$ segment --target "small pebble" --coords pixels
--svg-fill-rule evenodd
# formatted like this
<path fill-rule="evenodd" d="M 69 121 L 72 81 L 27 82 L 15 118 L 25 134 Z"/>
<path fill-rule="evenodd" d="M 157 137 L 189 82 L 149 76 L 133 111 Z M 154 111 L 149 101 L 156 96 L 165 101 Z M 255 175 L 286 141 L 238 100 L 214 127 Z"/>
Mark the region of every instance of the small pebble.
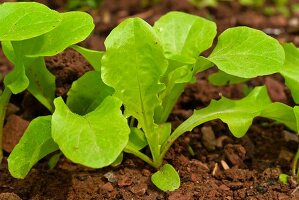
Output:
<path fill-rule="evenodd" d="M 227 163 L 223 160 L 221 160 L 221 164 L 224 170 L 226 170 L 230 169 L 230 168 Z"/>
<path fill-rule="evenodd" d="M 130 186 L 132 183 L 133 182 L 132 179 L 131 179 L 128 177 L 127 176 L 123 176 L 119 181 L 118 179 L 118 186 L 122 187 L 126 186 Z"/>
<path fill-rule="evenodd" d="M 261 185 L 257 185 L 259 186 L 256 186 L 256 190 L 260 193 L 263 194 L 267 192 L 267 188 Z"/>
<path fill-rule="evenodd" d="M 219 189 L 222 190 L 227 191 L 231 189 L 224 184 L 223 184 L 219 186 Z"/>
<path fill-rule="evenodd" d="M 148 185 L 143 183 L 139 184 L 137 184 L 130 188 L 130 191 L 135 194 L 140 195 L 144 195 L 146 192 L 148 188 Z"/>
<path fill-rule="evenodd" d="M 148 170 L 147 169 L 143 169 L 142 171 L 142 175 L 148 177 L 151 175 L 151 172 Z"/>
<path fill-rule="evenodd" d="M 202 142 L 205 147 L 209 150 L 215 150 L 216 144 L 216 140 L 214 132 L 212 128 L 210 127 L 203 127 L 201 128 L 202 136 Z"/>
<path fill-rule="evenodd" d="M 17 194 L 13 193 L 1 193 L 0 196 L 0 200 L 22 200 Z"/>
<path fill-rule="evenodd" d="M 110 192 L 114 190 L 114 189 L 113 185 L 109 182 L 105 184 L 101 187 L 102 189 Z"/>
<path fill-rule="evenodd" d="M 117 181 L 117 179 L 114 173 L 112 172 L 108 172 L 104 174 L 104 176 L 108 181 L 112 183 L 116 183 Z"/>

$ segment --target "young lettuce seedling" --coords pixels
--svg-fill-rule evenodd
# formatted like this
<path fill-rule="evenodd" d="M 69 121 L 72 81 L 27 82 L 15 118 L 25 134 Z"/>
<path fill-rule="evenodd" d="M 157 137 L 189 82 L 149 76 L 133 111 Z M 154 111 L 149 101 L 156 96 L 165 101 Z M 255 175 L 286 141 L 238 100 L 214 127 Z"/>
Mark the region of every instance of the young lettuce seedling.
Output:
<path fill-rule="evenodd" d="M 1 95 L 0 106 L 0 161 L 2 158 L 2 136 L 6 107 L 12 94 L 18 94 L 26 89 L 50 111 L 54 112 L 53 101 L 55 97 L 55 77 L 47 70 L 43 56 L 52 56 L 58 54 L 68 47 L 85 39 L 93 29 L 93 20 L 88 14 L 80 12 L 75 12 L 59 13 L 46 7 L 45 5 L 31 2 L 27 3 L 4 3 L 0 5 L 0 39 L 3 50 L 8 59 L 14 64 L 14 69 L 4 78 L 4 90 Z"/>
<path fill-rule="evenodd" d="M 194 111 L 193 115 L 184 122 L 172 132 L 171 124 L 166 121 L 176 102 L 187 84 L 194 82 L 196 74 L 215 65 L 225 73 L 246 79 L 279 72 L 283 65 L 285 57 L 283 49 L 278 41 L 257 30 L 246 27 L 239 27 L 227 29 L 218 37 L 218 41 L 210 56 L 206 57 L 200 56 L 203 52 L 211 47 L 216 34 L 216 27 L 215 23 L 199 17 L 179 12 L 171 12 L 158 19 L 153 28 L 140 18 L 127 19 L 112 31 L 105 41 L 106 52 L 96 52 L 76 46 L 72 47 L 81 53 L 94 67 L 95 71 L 89 72 L 75 82 L 69 92 L 66 103 L 60 98 L 54 99 L 55 111 L 51 117 L 38 118 L 32 122 L 22 138 L 11 154 L 8 160 L 9 170 L 14 177 L 24 178 L 34 164 L 45 155 L 51 151 L 47 149 L 49 144 L 57 146 L 67 158 L 76 163 L 95 168 L 99 168 L 118 163 L 124 152 L 131 153 L 148 163 L 159 171 L 152 176 L 153 183 L 163 191 L 171 191 L 177 189 L 180 184 L 179 176 L 175 169 L 169 164 L 163 165 L 163 158 L 176 139 L 186 132 L 190 131 L 195 127 L 210 120 L 219 119 L 226 123 L 233 134 L 237 137 L 241 137 L 245 134 L 255 117 L 263 115 L 278 121 L 287 121 L 286 116 L 278 118 L 272 111 L 278 106 L 271 103 L 265 87 L 256 87 L 246 98 L 239 100 L 230 100 L 224 97 L 217 101 L 213 100 L 206 108 Z M 44 124 L 47 128 L 44 134 L 37 134 L 37 127 Z M 152 156 L 145 154 L 143 150 L 148 145 Z M 290 122 L 288 125 L 293 129 L 296 124 Z M 29 139 L 35 137 L 35 142 Z M 120 110 L 123 105 L 123 114 Z M 31 141 L 31 145 L 26 145 Z"/>

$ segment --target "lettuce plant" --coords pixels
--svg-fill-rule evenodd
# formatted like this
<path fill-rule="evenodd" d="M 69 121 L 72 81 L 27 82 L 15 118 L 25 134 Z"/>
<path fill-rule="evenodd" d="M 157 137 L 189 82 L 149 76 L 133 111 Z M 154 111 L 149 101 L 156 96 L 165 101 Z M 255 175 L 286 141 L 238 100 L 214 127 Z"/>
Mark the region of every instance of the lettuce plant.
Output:
<path fill-rule="evenodd" d="M 92 18 L 88 14 L 80 12 L 75 12 L 59 13 L 50 9 L 42 4 L 25 2 L 23 3 L 6 3 L 0 4 L 0 39 L 3 51 L 9 60 L 14 64 L 14 68 L 4 79 L 4 89 L 1 95 L 0 104 L 0 161 L 2 158 L 2 136 L 6 107 L 12 94 L 18 94 L 26 89 L 50 111 L 54 111 L 53 101 L 55 97 L 55 77 L 47 70 L 43 56 L 52 56 L 61 52 L 66 48 L 83 40 L 90 34 L 94 27 Z"/>
<path fill-rule="evenodd" d="M 216 24 L 203 18 L 179 12 L 170 12 L 159 19 L 153 27 L 141 19 L 133 18 L 124 21 L 112 31 L 105 41 L 106 52 L 99 52 L 90 50 L 77 46 L 71 46 L 83 55 L 93 66 L 95 70 L 87 73 L 78 80 L 74 82 L 69 92 L 65 103 L 60 96 L 54 100 L 55 111 L 52 116 L 40 117 L 32 121 L 19 143 L 8 158 L 8 166 L 13 177 L 24 178 L 28 173 L 33 165 L 46 155 L 59 149 L 70 161 L 94 168 L 100 168 L 110 165 L 115 165 L 121 160 L 123 152 L 133 154 L 158 170 L 152 177 L 152 182 L 163 191 L 172 191 L 180 186 L 180 179 L 178 174 L 171 164 L 163 164 L 163 159 L 168 150 L 178 137 L 199 125 L 211 120 L 220 119 L 227 124 L 231 132 L 237 137 L 242 137 L 247 131 L 256 116 L 264 116 L 284 123 L 292 129 L 296 129 L 297 125 L 293 119 L 289 119 L 292 115 L 277 116 L 275 112 L 278 107 L 286 107 L 286 112 L 293 112 L 292 108 L 271 102 L 264 87 L 257 87 L 246 97 L 240 100 L 231 100 L 223 97 L 219 100 L 214 100 L 205 108 L 194 111 L 193 115 L 174 130 L 167 119 L 177 100 L 187 84 L 194 83 L 196 74 L 216 65 L 219 69 L 227 74 L 247 79 L 278 72 L 282 69 L 285 58 L 284 50 L 278 41 L 260 31 L 246 27 L 239 27 L 227 29 L 217 39 L 217 43 L 208 58 L 200 55 L 211 47 L 216 35 Z M 144 148 L 150 148 L 151 156 L 145 153 Z"/>

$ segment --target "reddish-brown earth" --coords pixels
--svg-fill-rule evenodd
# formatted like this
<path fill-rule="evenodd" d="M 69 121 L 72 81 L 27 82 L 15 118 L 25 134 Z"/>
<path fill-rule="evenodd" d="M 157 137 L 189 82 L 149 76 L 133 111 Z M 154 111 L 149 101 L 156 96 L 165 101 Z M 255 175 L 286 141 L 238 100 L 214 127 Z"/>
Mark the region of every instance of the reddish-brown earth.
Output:
<path fill-rule="evenodd" d="M 229 132 L 225 124 L 220 121 L 213 121 L 196 128 L 191 132 L 184 135 L 176 142 L 165 157 L 165 162 L 171 163 L 179 172 L 182 183 L 181 188 L 173 192 L 165 193 L 158 190 L 150 181 L 150 177 L 154 170 L 142 161 L 130 155 L 125 155 L 123 163 L 119 166 L 96 170 L 87 168 L 70 163 L 67 159 L 61 158 L 57 166 L 53 170 L 48 170 L 47 159 L 43 159 L 24 180 L 18 180 L 11 177 L 8 172 L 6 159 L 0 166 L 0 199 L 101 199 L 168 199 L 172 200 L 207 199 L 232 200 L 243 199 L 260 200 L 273 199 L 282 200 L 299 199 L 298 185 L 294 178 L 290 179 L 287 185 L 280 183 L 278 177 L 280 173 L 290 174 L 291 161 L 298 146 L 298 137 L 283 126 L 264 119 L 258 118 L 254 122 L 247 135 L 240 139 L 234 138 Z M 245 25 L 261 29 L 277 38 L 282 42 L 293 42 L 299 47 L 299 26 L 292 25 L 291 20 L 299 20 L 299 14 L 293 14 L 288 18 L 278 15 L 267 17 L 262 14 L 260 10 L 245 8 L 236 3 L 222 3 L 216 8 L 199 9 L 191 5 L 184 0 L 166 0 L 161 3 L 143 8 L 138 0 L 106 0 L 99 9 L 89 11 L 95 18 L 96 28 L 94 33 L 82 44 L 90 48 L 104 50 L 103 40 L 117 24 L 127 17 L 134 16 L 141 17 L 152 23 L 169 10 L 179 10 L 216 19 L 218 26 L 219 33 L 231 26 Z M 210 86 L 206 77 L 216 69 L 212 69 L 197 76 L 197 83 L 187 86 L 185 91 L 179 100 L 169 119 L 175 127 L 192 114 L 193 109 L 197 109 L 208 105 L 211 99 L 219 99 L 221 95 L 235 99 L 243 97 L 241 85 L 220 87 Z M 5 127 L 5 138 L 4 145 L 7 156 L 20 136 L 30 120 L 39 115 L 49 114 L 29 93 L 25 92 L 12 98 Z M 59 55 L 46 60 L 49 69 L 56 77 L 57 89 L 55 94 L 64 96 L 73 82 L 85 72 L 91 69 L 87 62 L 79 55 L 70 49 Z M 264 78 L 257 78 L 247 84 L 252 86 L 266 83 L 272 99 L 293 105 L 289 92 L 283 84 L 283 79 L 277 75 Z M 0 51 L 0 72 L 4 75 L 12 68 Z M 65 1 L 42 1 L 50 6 L 62 11 Z"/>

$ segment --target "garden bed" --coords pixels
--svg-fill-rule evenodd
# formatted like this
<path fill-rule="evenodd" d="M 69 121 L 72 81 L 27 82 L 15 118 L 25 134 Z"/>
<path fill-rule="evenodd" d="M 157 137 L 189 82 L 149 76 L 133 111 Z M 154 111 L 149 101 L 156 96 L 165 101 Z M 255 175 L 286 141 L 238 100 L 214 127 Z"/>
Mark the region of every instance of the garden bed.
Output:
<path fill-rule="evenodd" d="M 245 137 L 237 139 L 230 134 L 226 125 L 220 121 L 209 122 L 180 137 L 166 155 L 165 161 L 173 165 L 179 172 L 181 179 L 181 187 L 173 192 L 164 193 L 157 189 L 150 181 L 150 177 L 154 170 L 147 164 L 135 157 L 125 154 L 123 163 L 117 167 L 112 167 L 96 170 L 73 164 L 64 158 L 60 159 L 56 167 L 52 171 L 48 169 L 47 158 L 37 165 L 23 181 L 12 178 L 8 173 L 6 160 L 0 167 L 0 199 L 7 195 L 7 199 L 18 199 L 15 195 L 23 199 L 209 199 L 299 199 L 299 192 L 297 183 L 295 179 L 290 179 L 288 184 L 283 184 L 277 180 L 280 173 L 290 174 L 292 159 L 298 147 L 298 138 L 284 126 L 261 118 L 256 119 Z M 179 10 L 207 17 L 214 17 L 218 25 L 219 33 L 229 27 L 243 25 L 257 28 L 271 34 L 282 42 L 292 42 L 297 46 L 299 45 L 298 26 L 292 24 L 291 20 L 298 20 L 299 16 L 294 15 L 289 18 L 279 15 L 265 17 L 260 11 L 243 7 L 236 3 L 222 3 L 216 8 L 209 8 L 199 9 L 182 0 L 168 1 L 145 8 L 141 7 L 137 1 L 118 1 L 106 0 L 98 10 L 91 11 L 96 24 L 95 33 L 83 44 L 89 48 L 101 50 L 104 48 L 103 41 L 112 29 L 125 18 L 131 16 L 138 16 L 152 23 L 169 10 Z M 206 78 L 216 69 L 212 69 L 197 76 L 197 83 L 187 86 L 184 93 L 170 116 L 169 120 L 175 128 L 192 114 L 193 110 L 207 106 L 211 99 L 219 99 L 221 95 L 235 99 L 243 97 L 241 85 L 236 85 L 221 87 L 211 86 Z M 7 150 L 11 149 L 27 126 L 29 121 L 39 115 L 50 114 L 29 93 L 25 92 L 12 98 L 11 102 L 14 106 L 9 109 L 4 135 L 15 136 L 14 139 L 4 140 L 4 146 Z M 57 88 L 55 94 L 65 96 L 72 83 L 92 67 L 77 53 L 72 50 L 68 50 L 60 55 L 47 59 L 47 67 L 56 77 Z M 283 79 L 277 75 L 254 79 L 248 84 L 259 85 L 265 82 L 273 100 L 293 105 L 289 92 L 283 84 Z M 0 69 L 3 74 L 11 67 L 1 54 L 0 61 Z M 63 9 L 63 4 L 57 0 L 47 4 L 59 10 Z"/>

